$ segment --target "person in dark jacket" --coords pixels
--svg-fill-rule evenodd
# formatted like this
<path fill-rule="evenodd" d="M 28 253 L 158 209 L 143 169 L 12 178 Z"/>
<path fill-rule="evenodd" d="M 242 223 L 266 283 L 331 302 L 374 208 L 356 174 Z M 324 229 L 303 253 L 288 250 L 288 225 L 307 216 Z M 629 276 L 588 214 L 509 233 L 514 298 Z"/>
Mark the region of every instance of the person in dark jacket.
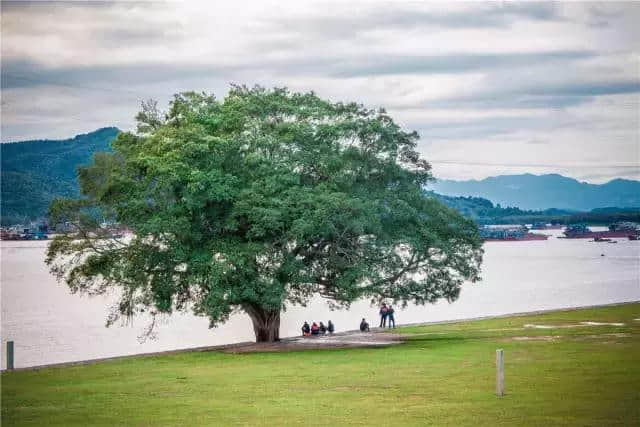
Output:
<path fill-rule="evenodd" d="M 383 303 L 381 308 L 380 309 L 379 313 L 381 318 L 380 322 L 380 326 L 378 326 L 382 328 L 386 326 L 387 314 L 388 310 L 386 304 L 387 303 Z"/>
<path fill-rule="evenodd" d="M 311 331 L 310 328 L 309 324 L 305 321 L 302 327 L 302 332 L 303 336 L 309 336 Z"/>
<path fill-rule="evenodd" d="M 322 321 L 321 321 L 319 325 L 319 333 L 323 335 L 326 334 L 327 330 L 327 328 Z"/>
<path fill-rule="evenodd" d="M 391 328 L 391 324 L 393 323 L 393 328 L 395 328 L 395 324 L 394 311 L 393 307 L 390 304 L 387 309 L 387 317 L 388 327 Z"/>
<path fill-rule="evenodd" d="M 331 320 L 328 321 L 327 329 L 329 333 L 329 334 L 333 334 L 335 330 L 335 327 Z"/>
<path fill-rule="evenodd" d="M 368 324 L 364 318 L 363 318 L 360 324 L 360 331 L 363 332 L 369 332 L 370 330 L 369 324 Z"/>
<path fill-rule="evenodd" d="M 311 326 L 311 335 L 318 335 L 319 333 L 319 327 L 316 322 L 313 322 Z"/>

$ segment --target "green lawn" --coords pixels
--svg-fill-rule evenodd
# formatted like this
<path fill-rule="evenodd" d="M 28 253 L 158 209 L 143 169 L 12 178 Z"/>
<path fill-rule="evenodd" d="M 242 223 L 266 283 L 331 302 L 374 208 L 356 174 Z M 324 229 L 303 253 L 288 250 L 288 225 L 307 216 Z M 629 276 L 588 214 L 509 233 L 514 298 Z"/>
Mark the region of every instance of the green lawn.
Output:
<path fill-rule="evenodd" d="M 541 315 L 405 328 L 397 331 L 407 335 L 408 342 L 395 347 L 372 349 L 316 350 L 287 353 L 267 353 L 234 355 L 211 352 L 200 352 L 152 357 L 135 357 L 83 366 L 2 373 L 2 425 L 348 425 L 543 425 L 601 426 L 606 425 L 640 425 L 640 320 L 640 303 L 620 306 L 551 313 Z M 495 351 L 504 348 L 507 396 L 495 397 Z M 583 321 L 620 322 L 625 326 L 594 326 L 566 327 Z M 523 328 L 525 324 L 564 326 L 550 329 Z"/>

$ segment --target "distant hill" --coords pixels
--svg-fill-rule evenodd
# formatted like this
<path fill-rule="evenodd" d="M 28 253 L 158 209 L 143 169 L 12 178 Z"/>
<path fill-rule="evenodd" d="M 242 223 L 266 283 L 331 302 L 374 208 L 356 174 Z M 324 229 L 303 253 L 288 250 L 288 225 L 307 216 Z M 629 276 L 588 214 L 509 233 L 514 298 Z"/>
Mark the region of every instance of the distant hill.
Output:
<path fill-rule="evenodd" d="M 79 165 L 88 164 L 95 152 L 111 150 L 111 142 L 120 131 L 114 127 L 104 128 L 66 140 L 38 140 L 0 144 L 1 164 L 1 180 L 2 224 L 21 223 L 46 217 L 50 201 L 57 197 L 76 196 L 79 191 L 76 176 L 76 170 Z"/>
<path fill-rule="evenodd" d="M 456 210 L 464 216 L 479 224 L 531 224 L 540 222 L 547 223 L 565 224 L 583 223 L 593 225 L 608 225 L 620 221 L 630 221 L 640 223 L 640 208 L 621 208 L 611 207 L 594 209 L 588 212 L 580 212 L 553 208 L 542 210 L 525 210 L 515 207 L 502 207 L 495 205 L 490 201 L 479 197 L 447 196 L 435 193 L 431 191 L 426 191 L 424 196 L 433 197 L 449 207 Z"/>
<path fill-rule="evenodd" d="M 640 182 L 618 179 L 601 186 L 582 183 L 557 175 L 528 175 L 501 176 L 478 181 L 440 181 L 433 185 L 439 193 L 450 194 L 449 196 L 426 190 L 427 197 L 435 197 L 453 209 L 481 224 L 514 223 L 529 223 L 540 221 L 569 223 L 574 222 L 586 222 L 607 223 L 619 220 L 640 221 Z M 2 178 L 1 193 L 3 225 L 22 223 L 46 218 L 50 201 L 57 197 L 77 196 L 79 192 L 76 174 L 78 166 L 90 163 L 94 152 L 111 151 L 111 142 L 119 132 L 118 128 L 110 127 L 64 140 L 39 140 L 0 144 Z M 455 197 L 477 193 L 482 197 Z M 552 201 L 540 201 L 545 198 Z"/>
<path fill-rule="evenodd" d="M 486 198 L 502 206 L 515 206 L 527 210 L 540 210 L 552 208 L 580 211 L 589 211 L 593 209 L 613 207 L 624 208 L 640 208 L 640 181 L 616 179 L 601 185 L 584 183 L 574 179 L 555 174 L 540 175 L 524 174 L 522 175 L 505 175 L 487 178 L 479 181 L 475 180 L 462 181 L 442 180 L 430 185 L 429 189 L 441 194 L 452 196 L 470 196 Z"/>
<path fill-rule="evenodd" d="M 471 219 L 480 224 L 493 224 L 517 222 L 522 222 L 522 218 L 526 218 L 530 222 L 534 222 L 539 221 L 543 218 L 562 218 L 570 216 L 576 212 L 574 211 L 555 209 L 555 208 L 543 210 L 525 210 L 515 207 L 500 207 L 494 204 L 489 200 L 479 197 L 447 196 L 431 192 L 424 192 L 429 197 L 433 197 L 437 199 L 447 206 L 456 210 L 464 216 Z M 606 213 L 619 213 L 618 209 L 613 208 L 613 211 Z"/>

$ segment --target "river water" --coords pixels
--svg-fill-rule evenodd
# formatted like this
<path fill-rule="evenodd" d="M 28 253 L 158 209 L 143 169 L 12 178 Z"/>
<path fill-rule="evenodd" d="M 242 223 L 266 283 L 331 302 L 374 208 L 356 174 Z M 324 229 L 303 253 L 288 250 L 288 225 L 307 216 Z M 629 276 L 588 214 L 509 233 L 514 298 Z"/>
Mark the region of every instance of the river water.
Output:
<path fill-rule="evenodd" d="M 104 326 L 113 298 L 108 296 L 89 297 L 71 294 L 66 286 L 55 281 L 44 263 L 44 254 L 47 242 L 3 241 L 1 245 L 1 303 L 2 369 L 6 366 L 6 341 L 14 341 L 16 368 L 46 364 L 240 342 L 253 340 L 251 322 L 245 314 L 234 314 L 227 323 L 215 329 L 208 329 L 208 320 L 187 314 L 178 314 L 165 319 L 157 328 L 157 339 L 142 342 L 139 338 L 148 324 L 148 319 L 139 318 L 126 325 Z M 464 285 L 459 300 L 451 304 L 444 302 L 423 306 L 396 307 L 396 320 L 398 324 L 459 319 L 547 309 L 614 303 L 640 300 L 640 241 L 617 240 L 617 244 L 589 242 L 585 239 L 557 239 L 560 231 L 546 231 L 551 237 L 547 241 L 501 242 L 486 242 L 481 283 Z M 364 300 L 353 304 L 349 310 L 330 311 L 325 300 L 318 298 L 306 307 L 290 307 L 281 317 L 281 337 L 297 335 L 303 321 L 333 320 L 338 330 L 356 329 L 361 318 L 366 317 L 374 327 L 377 322 L 377 309 Z"/>

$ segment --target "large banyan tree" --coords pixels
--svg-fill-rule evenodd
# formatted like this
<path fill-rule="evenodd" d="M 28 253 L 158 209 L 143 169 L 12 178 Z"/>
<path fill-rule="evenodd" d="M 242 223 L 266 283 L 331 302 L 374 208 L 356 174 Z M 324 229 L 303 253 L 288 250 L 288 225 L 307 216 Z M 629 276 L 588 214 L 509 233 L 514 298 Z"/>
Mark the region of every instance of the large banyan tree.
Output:
<path fill-rule="evenodd" d="M 424 194 L 424 186 L 432 179 L 429 164 L 416 152 L 417 133 L 404 131 L 382 110 L 371 110 L 354 103 L 333 103 L 311 94 L 292 93 L 285 89 L 233 87 L 222 102 L 205 93 L 183 93 L 175 96 L 166 114 L 158 111 L 154 102 L 144 103 L 138 118 L 138 132 L 121 132 L 112 144 L 113 153 L 96 153 L 92 164 L 79 169 L 81 198 L 55 201 L 51 207 L 51 222 L 72 222 L 75 232 L 56 236 L 49 246 L 47 259 L 52 271 L 76 293 L 102 294 L 116 287 L 120 298 L 109 321 L 143 312 L 164 313 L 185 309 L 209 318 L 211 327 L 226 320 L 234 310 L 242 310 L 251 317 L 257 342 L 279 340 L 280 312 L 289 304 L 304 304 L 316 294 L 325 297 L 335 306 L 346 306 L 360 298 L 419 304 L 432 303 L 440 299 L 455 300 L 464 281 L 477 281 L 483 252 L 475 224 Z M 117 237 L 105 222 L 131 230 L 125 237 Z"/>

